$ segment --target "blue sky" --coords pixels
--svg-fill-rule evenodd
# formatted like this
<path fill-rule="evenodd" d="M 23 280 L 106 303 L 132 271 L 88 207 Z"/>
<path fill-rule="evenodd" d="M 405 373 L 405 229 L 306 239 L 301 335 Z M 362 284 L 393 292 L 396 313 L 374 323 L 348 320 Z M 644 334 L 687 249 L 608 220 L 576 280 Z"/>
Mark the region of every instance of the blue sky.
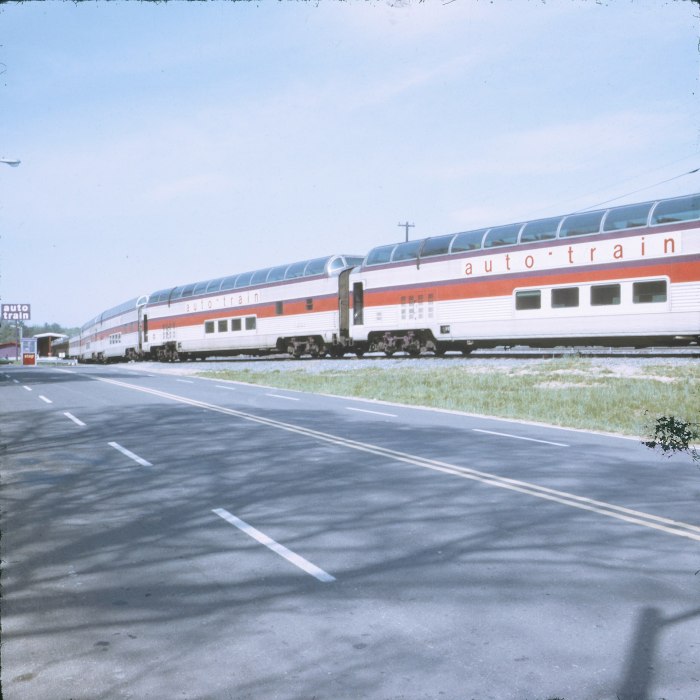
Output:
<path fill-rule="evenodd" d="M 619 203 L 700 191 L 700 174 L 682 175 L 700 166 L 699 7 L 693 2 L 548 0 L 436 1 L 260 2 L 144 2 L 28 3 L 0 5 L 0 157 L 22 159 L 20 168 L 0 165 L 0 295 L 5 303 L 32 303 L 32 321 L 78 325 L 105 308 L 155 289 L 332 253 L 364 254 L 373 246 L 404 239 L 398 222 L 411 221 L 414 238 L 565 213 L 620 197 Z"/>

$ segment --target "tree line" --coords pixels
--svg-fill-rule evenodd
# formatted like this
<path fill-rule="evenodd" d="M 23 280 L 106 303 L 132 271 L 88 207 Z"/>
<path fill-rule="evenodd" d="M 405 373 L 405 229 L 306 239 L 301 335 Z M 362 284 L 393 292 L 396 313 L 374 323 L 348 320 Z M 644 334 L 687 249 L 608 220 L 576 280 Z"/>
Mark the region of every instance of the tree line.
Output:
<path fill-rule="evenodd" d="M 80 328 L 66 328 L 57 323 L 45 323 L 42 325 L 30 325 L 22 322 L 22 333 L 23 337 L 31 337 L 38 334 L 45 333 L 57 333 L 64 334 L 70 337 L 77 334 Z M 17 338 L 17 325 L 13 322 L 4 322 L 0 327 L 0 343 L 14 342 Z"/>

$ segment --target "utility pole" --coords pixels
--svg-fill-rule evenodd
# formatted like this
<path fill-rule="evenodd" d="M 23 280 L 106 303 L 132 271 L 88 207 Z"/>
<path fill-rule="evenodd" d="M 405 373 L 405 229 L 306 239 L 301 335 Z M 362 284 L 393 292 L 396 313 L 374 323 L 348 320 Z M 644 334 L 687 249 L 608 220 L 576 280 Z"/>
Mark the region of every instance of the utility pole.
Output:
<path fill-rule="evenodd" d="M 399 223 L 398 226 L 401 227 L 405 228 L 405 239 L 407 243 L 409 239 L 409 228 L 412 227 L 416 226 L 412 223 L 404 222 L 406 223 Z"/>

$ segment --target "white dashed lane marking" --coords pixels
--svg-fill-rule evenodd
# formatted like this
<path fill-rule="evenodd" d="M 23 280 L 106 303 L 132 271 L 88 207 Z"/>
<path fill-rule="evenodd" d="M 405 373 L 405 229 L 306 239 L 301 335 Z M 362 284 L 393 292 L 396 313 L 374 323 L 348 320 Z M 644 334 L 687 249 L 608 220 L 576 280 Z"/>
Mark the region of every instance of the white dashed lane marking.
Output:
<path fill-rule="evenodd" d="M 471 429 L 475 432 L 478 432 L 487 434 L 516 439 L 545 444 L 562 447 L 569 447 L 568 444 L 537 439 L 521 436 L 499 432 L 481 429 Z"/>
<path fill-rule="evenodd" d="M 392 417 L 396 418 L 398 415 L 394 414 L 365 409 L 356 408 L 352 407 L 346 407 L 346 409 L 352 411 L 365 413 L 377 415 L 388 417 Z"/>
<path fill-rule="evenodd" d="M 63 415 L 70 419 L 72 421 L 77 425 L 83 427 L 87 426 L 84 422 L 77 418 L 69 412 L 64 412 Z"/>
<path fill-rule="evenodd" d="M 115 442 L 109 442 L 108 444 L 112 447 L 142 466 L 153 466 L 151 463 Z"/>
<path fill-rule="evenodd" d="M 268 536 L 224 509 L 218 508 L 212 511 L 217 515 L 242 531 L 260 543 L 264 545 L 299 568 L 323 582 L 333 582 L 335 578 L 309 561 L 280 544 Z"/>

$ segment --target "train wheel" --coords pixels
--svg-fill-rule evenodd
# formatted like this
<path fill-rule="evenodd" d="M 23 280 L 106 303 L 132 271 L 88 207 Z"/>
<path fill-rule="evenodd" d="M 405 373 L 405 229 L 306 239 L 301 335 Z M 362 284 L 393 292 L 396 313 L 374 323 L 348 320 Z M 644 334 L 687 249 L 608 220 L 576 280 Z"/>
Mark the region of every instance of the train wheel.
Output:
<path fill-rule="evenodd" d="M 326 347 L 324 346 L 312 345 L 309 349 L 309 353 L 312 358 L 321 358 L 325 357 L 326 353 Z"/>

